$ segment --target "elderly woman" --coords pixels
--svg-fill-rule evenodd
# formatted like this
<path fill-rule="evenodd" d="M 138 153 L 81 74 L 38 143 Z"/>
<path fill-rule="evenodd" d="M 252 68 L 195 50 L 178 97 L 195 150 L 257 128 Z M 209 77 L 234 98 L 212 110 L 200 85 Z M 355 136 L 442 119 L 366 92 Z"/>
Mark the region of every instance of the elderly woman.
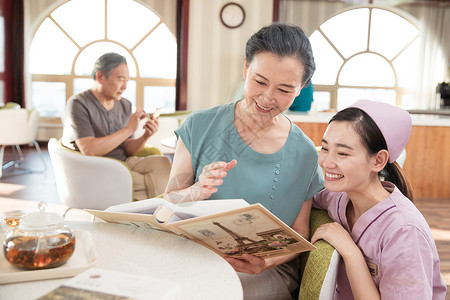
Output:
<path fill-rule="evenodd" d="M 168 186 L 164 198 L 176 203 L 212 199 L 244 198 L 249 203 L 260 203 L 288 225 L 305 237 L 308 237 L 309 228 L 308 223 L 312 196 L 323 188 L 323 174 L 317 162 L 318 154 L 312 141 L 282 113 L 289 108 L 304 86 L 309 83 L 315 69 L 315 65 L 309 40 L 299 27 L 277 23 L 262 28 L 249 39 L 246 46 L 244 64 L 244 100 L 192 113 L 177 130 L 178 140 Z M 246 254 L 243 260 L 226 258 L 238 273 L 242 282 L 245 299 L 291 299 L 291 293 L 298 287 L 298 260 L 294 255 L 265 259 Z"/>

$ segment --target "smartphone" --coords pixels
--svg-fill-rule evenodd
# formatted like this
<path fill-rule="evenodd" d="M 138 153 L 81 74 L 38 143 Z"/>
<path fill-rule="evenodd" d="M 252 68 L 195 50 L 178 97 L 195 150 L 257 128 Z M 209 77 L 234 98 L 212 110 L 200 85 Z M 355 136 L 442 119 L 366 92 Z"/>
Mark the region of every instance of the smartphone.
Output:
<path fill-rule="evenodd" d="M 158 107 L 152 115 L 151 118 L 154 119 L 158 118 L 160 115 L 163 108 L 161 106 L 159 109 Z"/>

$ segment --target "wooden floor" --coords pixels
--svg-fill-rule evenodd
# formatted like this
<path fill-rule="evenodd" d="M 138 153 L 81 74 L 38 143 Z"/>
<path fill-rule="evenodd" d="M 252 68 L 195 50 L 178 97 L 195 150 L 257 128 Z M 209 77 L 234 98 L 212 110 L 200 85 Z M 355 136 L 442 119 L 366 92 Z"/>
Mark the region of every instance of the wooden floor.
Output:
<path fill-rule="evenodd" d="M 18 175 L 21 171 L 11 167 L 3 170 L 3 176 L 0 180 L 0 202 L 2 198 L 19 199 L 37 201 L 45 201 L 48 203 L 60 203 L 57 193 L 51 164 L 47 150 L 47 145 L 41 143 L 41 147 L 46 167 L 45 171 L 41 160 L 34 147 L 22 147 L 25 159 L 21 166 L 32 169 L 39 172 L 22 175 Z M 441 272 L 449 289 L 450 286 L 450 198 L 448 199 L 417 199 L 415 203 L 419 210 L 423 213 L 431 228 L 433 236 L 435 240 L 441 261 Z M 14 158 L 14 154 L 11 148 L 6 148 L 4 161 L 9 161 Z M 450 293 L 447 293 L 446 300 L 450 300 Z"/>

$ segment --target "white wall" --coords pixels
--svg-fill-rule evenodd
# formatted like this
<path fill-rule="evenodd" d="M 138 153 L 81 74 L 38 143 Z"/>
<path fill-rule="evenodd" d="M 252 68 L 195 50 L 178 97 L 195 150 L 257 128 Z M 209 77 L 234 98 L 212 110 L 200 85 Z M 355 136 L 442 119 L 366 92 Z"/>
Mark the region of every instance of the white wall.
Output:
<path fill-rule="evenodd" d="M 222 6 L 231 1 L 225 0 L 190 0 L 188 44 L 188 64 L 187 101 L 189 110 L 195 110 L 215 106 L 229 102 L 236 87 L 243 78 L 243 62 L 245 45 L 250 36 L 262 27 L 272 22 L 273 0 L 233 0 L 245 8 L 246 17 L 242 27 L 230 29 L 221 24 L 219 14 Z"/>

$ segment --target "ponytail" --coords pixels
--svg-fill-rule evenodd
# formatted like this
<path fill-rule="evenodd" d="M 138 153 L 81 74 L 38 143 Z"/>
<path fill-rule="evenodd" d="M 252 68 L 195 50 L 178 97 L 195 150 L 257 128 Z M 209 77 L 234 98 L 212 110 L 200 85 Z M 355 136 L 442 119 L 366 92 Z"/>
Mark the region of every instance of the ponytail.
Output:
<path fill-rule="evenodd" d="M 385 167 L 382 171 L 382 173 L 384 180 L 389 181 L 396 185 L 403 195 L 404 195 L 413 202 L 414 201 L 413 192 L 412 188 L 408 180 L 406 175 L 400 166 L 397 162 L 391 163 L 388 162 Z"/>

